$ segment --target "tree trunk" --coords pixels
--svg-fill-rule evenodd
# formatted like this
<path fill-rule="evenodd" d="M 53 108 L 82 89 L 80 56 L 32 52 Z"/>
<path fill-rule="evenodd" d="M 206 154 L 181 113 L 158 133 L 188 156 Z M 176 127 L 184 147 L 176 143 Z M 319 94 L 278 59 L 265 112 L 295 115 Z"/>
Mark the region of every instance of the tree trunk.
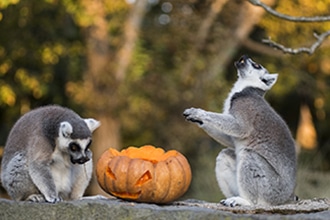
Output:
<path fill-rule="evenodd" d="M 201 23 L 196 35 L 196 38 L 192 47 L 189 52 L 188 57 L 186 61 L 183 65 L 183 69 L 181 75 L 181 76 L 185 82 L 186 78 L 191 72 L 194 64 L 198 55 L 198 54 L 205 44 L 207 38 L 210 32 L 211 28 L 214 23 L 214 22 L 221 11 L 224 5 L 225 4 L 226 4 L 228 0 L 215 0 L 211 5 L 207 14 Z"/>
<path fill-rule="evenodd" d="M 138 40 L 139 32 L 147 8 L 148 0 L 139 0 L 135 2 L 135 3 L 128 17 L 125 25 L 124 34 L 124 40 L 125 38 L 124 44 L 117 54 L 116 59 L 118 64 L 117 65 L 115 76 L 118 82 L 122 81 L 125 78 L 127 70 L 131 61 L 136 42 Z"/>
<path fill-rule="evenodd" d="M 103 114 L 95 116 L 101 123 L 101 127 L 96 130 L 93 136 L 93 145 L 92 149 L 93 153 L 94 169 L 95 170 L 96 164 L 102 153 L 111 147 L 117 149 L 121 148 L 121 140 L 120 125 L 119 121 L 113 118 L 107 114 Z M 102 195 L 107 196 L 109 195 L 102 190 L 97 182 L 96 176 L 94 171 L 94 174 L 92 180 L 89 186 L 86 194 L 93 195 Z"/>
<path fill-rule="evenodd" d="M 97 160 L 104 151 L 111 146 L 111 147 L 118 148 L 120 147 L 120 134 L 119 123 L 111 116 L 111 112 L 104 109 L 108 105 L 104 105 L 104 101 L 99 101 L 99 99 L 105 99 L 107 91 L 104 87 L 105 83 L 104 78 L 111 73 L 107 70 L 110 59 L 109 39 L 105 8 L 105 3 L 101 0 L 86 0 L 82 1 L 86 14 L 91 20 L 91 25 L 86 28 L 85 33 L 87 51 L 86 52 L 88 68 L 84 78 L 84 86 L 86 90 L 86 103 L 83 103 L 86 105 L 87 109 L 91 111 L 95 118 L 101 122 L 101 126 L 96 130 L 93 136 L 93 143 L 92 147 L 94 164 L 95 168 Z M 94 175 L 86 194 L 101 194 L 106 195 L 99 186 Z"/>
<path fill-rule="evenodd" d="M 133 5 L 125 24 L 124 33 L 124 40 L 122 48 L 118 51 L 110 51 L 109 38 L 108 29 L 105 10 L 106 6 L 104 1 L 100 0 L 85 0 L 81 3 L 83 4 L 87 15 L 92 21 L 90 26 L 86 29 L 87 57 L 88 69 L 85 78 L 84 86 L 86 90 L 86 106 L 101 123 L 101 126 L 96 131 L 93 137 L 93 150 L 94 168 L 98 159 L 104 151 L 110 147 L 118 149 L 122 148 L 121 144 L 120 121 L 113 116 L 122 100 L 118 96 L 118 91 L 125 78 L 133 53 L 136 42 L 138 38 L 138 34 L 147 6 L 147 0 L 139 0 Z M 94 175 L 86 194 L 96 195 L 95 194 L 107 195 L 99 186 Z M 115 60 L 111 60 L 111 57 L 116 57 Z"/>

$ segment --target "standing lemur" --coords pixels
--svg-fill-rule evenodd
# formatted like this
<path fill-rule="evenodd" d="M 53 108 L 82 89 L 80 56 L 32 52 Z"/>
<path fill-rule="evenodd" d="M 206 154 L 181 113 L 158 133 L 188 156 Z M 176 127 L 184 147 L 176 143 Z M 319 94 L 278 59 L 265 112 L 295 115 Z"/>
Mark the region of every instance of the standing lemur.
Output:
<path fill-rule="evenodd" d="M 221 203 L 228 206 L 245 205 L 277 205 L 289 202 L 294 200 L 294 192 L 296 176 L 296 164 L 295 143 L 285 122 L 272 108 L 264 99 L 264 94 L 275 84 L 278 74 L 271 74 L 262 66 L 256 63 L 246 56 L 242 56 L 235 64 L 238 74 L 238 79 L 234 85 L 226 100 L 225 100 L 223 113 L 216 113 L 194 108 L 186 109 L 183 113 L 186 119 L 197 124 L 213 138 L 219 143 L 228 147 L 220 152 L 216 160 L 216 175 L 219 186 L 226 197 Z"/>
<path fill-rule="evenodd" d="M 1 169 L 1 176 L 2 184 L 11 198 L 17 201 L 26 200 L 37 202 L 48 202 L 53 203 L 63 200 L 72 200 L 80 198 L 88 185 L 92 175 L 92 153 L 89 148 L 92 140 L 92 133 L 100 124 L 97 120 L 91 119 L 83 119 L 77 114 L 71 110 L 60 106 L 47 106 L 38 108 L 29 112 L 24 115 L 16 122 L 9 135 L 5 146 Z"/>

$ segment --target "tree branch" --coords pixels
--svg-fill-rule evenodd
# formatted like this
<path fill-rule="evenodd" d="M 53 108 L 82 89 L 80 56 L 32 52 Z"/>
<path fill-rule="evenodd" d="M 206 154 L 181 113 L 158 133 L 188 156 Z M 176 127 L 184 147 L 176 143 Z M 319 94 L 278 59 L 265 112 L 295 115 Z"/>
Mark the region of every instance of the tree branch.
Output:
<path fill-rule="evenodd" d="M 279 18 L 294 22 L 321 22 L 330 21 L 330 16 L 321 16 L 305 17 L 301 16 L 297 17 L 284 14 L 278 12 L 267 5 L 258 0 L 248 0 L 250 3 L 256 6 L 262 7 L 265 10 L 270 14 Z"/>
<path fill-rule="evenodd" d="M 316 49 L 320 46 L 327 37 L 330 36 L 330 30 L 326 32 L 325 32 L 320 35 L 315 34 L 314 32 L 314 36 L 317 40 L 316 42 L 312 44 L 312 46 L 308 48 L 306 47 L 302 47 L 295 49 L 286 47 L 280 44 L 275 42 L 270 39 L 265 39 L 261 42 L 265 43 L 274 48 L 282 51 L 285 53 L 295 54 L 302 53 L 306 53 L 310 55 L 314 53 Z M 284 14 L 278 12 L 267 5 L 258 0 L 247 0 L 253 5 L 261 7 L 270 14 L 279 18 L 282 19 L 294 22 L 321 22 L 330 21 L 330 16 L 325 16 L 303 17 L 299 17 L 291 16 Z"/>
<path fill-rule="evenodd" d="M 283 51 L 285 53 L 295 54 L 302 53 L 307 53 L 310 55 L 314 53 L 316 49 L 320 46 L 327 37 L 330 36 L 330 30 L 326 32 L 325 32 L 320 35 L 318 35 L 315 33 L 314 32 L 314 36 L 317 40 L 312 46 L 308 48 L 306 47 L 302 47 L 295 49 L 286 47 L 269 39 L 266 39 L 262 40 L 262 42 L 267 44 L 272 47 Z"/>
<path fill-rule="evenodd" d="M 285 56 L 283 52 L 279 50 L 273 50 L 275 49 L 259 41 L 255 41 L 250 38 L 245 38 L 241 43 L 241 45 L 245 47 L 246 49 L 262 54 L 269 56 L 276 57 L 281 57 Z"/>

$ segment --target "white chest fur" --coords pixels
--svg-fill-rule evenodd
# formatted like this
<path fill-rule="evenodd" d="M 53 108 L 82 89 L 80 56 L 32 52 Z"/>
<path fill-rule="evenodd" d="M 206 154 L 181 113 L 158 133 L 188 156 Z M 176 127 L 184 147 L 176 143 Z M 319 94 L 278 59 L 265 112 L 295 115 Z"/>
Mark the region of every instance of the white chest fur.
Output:
<path fill-rule="evenodd" d="M 224 103 L 223 109 L 223 113 L 225 114 L 229 114 L 229 111 L 231 103 L 232 96 L 236 93 L 239 92 L 243 90 L 245 85 L 239 80 L 234 84 L 234 85 L 226 99 Z"/>
<path fill-rule="evenodd" d="M 65 155 L 57 150 L 55 150 L 52 156 L 53 161 L 51 165 L 51 171 L 57 191 L 60 195 L 61 194 L 65 196 L 68 196 L 71 191 L 73 184 L 75 180 L 74 172 L 74 166 L 70 161 L 69 155 Z"/>

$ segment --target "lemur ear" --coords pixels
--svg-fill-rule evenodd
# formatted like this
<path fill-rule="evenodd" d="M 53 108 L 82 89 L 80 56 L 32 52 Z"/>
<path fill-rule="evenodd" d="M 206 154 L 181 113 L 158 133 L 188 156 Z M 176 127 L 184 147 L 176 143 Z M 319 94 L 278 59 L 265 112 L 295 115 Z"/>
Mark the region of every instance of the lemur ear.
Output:
<path fill-rule="evenodd" d="M 61 121 L 59 131 L 60 137 L 62 134 L 62 136 L 67 138 L 70 137 L 73 131 L 72 125 L 68 122 L 66 121 L 62 122 Z"/>
<path fill-rule="evenodd" d="M 88 127 L 91 132 L 92 132 L 100 126 L 101 124 L 100 122 L 94 119 L 90 118 L 86 119 L 84 119 L 84 120 Z"/>
<path fill-rule="evenodd" d="M 274 73 L 276 74 L 266 74 L 260 77 L 261 81 L 264 82 L 267 87 L 270 88 L 276 83 L 278 76 L 278 74 Z"/>

